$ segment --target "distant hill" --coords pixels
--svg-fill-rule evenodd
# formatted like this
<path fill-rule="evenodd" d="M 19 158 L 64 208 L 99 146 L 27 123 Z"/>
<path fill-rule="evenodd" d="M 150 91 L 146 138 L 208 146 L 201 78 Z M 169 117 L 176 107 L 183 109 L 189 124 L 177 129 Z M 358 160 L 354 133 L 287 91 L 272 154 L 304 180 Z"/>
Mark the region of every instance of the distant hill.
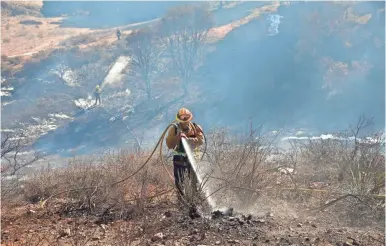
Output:
<path fill-rule="evenodd" d="M 278 35 L 268 36 L 266 32 L 270 22 L 261 18 L 232 31 L 224 40 L 217 45 L 216 50 L 208 56 L 203 69 L 210 70 L 210 81 L 205 81 L 205 87 L 217 89 L 222 97 L 211 96 L 211 91 L 203 97 L 212 98 L 216 109 L 210 115 L 208 122 L 216 121 L 220 124 L 231 125 L 244 124 L 251 116 L 256 124 L 263 124 L 272 127 L 316 127 L 322 131 L 336 130 L 347 125 L 347 122 L 353 122 L 362 113 L 375 117 L 378 126 L 383 127 L 385 123 L 384 102 L 385 95 L 384 24 L 384 12 L 380 12 L 376 5 L 369 3 L 363 3 L 369 12 L 356 13 L 355 9 L 363 9 L 358 7 L 350 8 L 325 2 L 318 6 L 314 3 L 310 4 L 297 4 L 279 7 L 278 14 L 282 16 Z M 372 17 L 363 25 L 357 21 L 368 16 Z M 312 7 L 318 10 L 327 10 L 317 16 Z M 375 40 L 383 40 L 381 45 Z"/>
<path fill-rule="evenodd" d="M 242 5 L 226 11 L 233 14 L 230 20 L 221 15 L 221 11 L 216 12 L 216 17 L 222 25 L 215 33 L 224 38 L 211 44 L 201 64 L 195 80 L 191 82 L 191 95 L 183 101 L 179 99 L 181 85 L 170 71 L 158 73 L 153 85 L 157 99 L 146 101 L 142 82 L 127 75 L 114 87 L 104 89 L 103 100 L 108 111 L 101 108 L 85 110 L 76 104 L 79 100 L 93 102 L 93 88 L 105 78 L 105 72 L 122 52 L 113 30 L 106 30 L 112 41 L 107 44 L 101 43 L 96 49 L 92 46 L 81 49 L 69 41 L 61 56 L 59 51 L 40 61 L 25 67 L 23 71 L 3 82 L 7 87 L 2 102 L 2 125 L 7 128 L 20 127 L 31 129 L 35 135 L 50 132 L 39 140 L 39 146 L 55 151 L 71 151 L 78 148 L 85 152 L 104 147 L 130 145 L 133 138 L 122 123 L 114 120 L 121 111 L 127 116 L 125 123 L 131 127 L 135 133 L 150 132 L 152 136 L 142 136 L 145 141 L 160 133 L 173 117 L 178 107 L 188 107 L 194 112 L 195 118 L 206 130 L 216 125 L 224 126 L 237 130 L 244 129 L 251 117 L 255 126 L 262 124 L 268 129 L 289 128 L 311 128 L 321 132 L 329 132 L 339 130 L 356 121 L 360 114 L 364 113 L 368 116 L 374 116 L 377 128 L 383 128 L 385 121 L 384 99 L 385 95 L 384 58 L 385 40 L 384 10 L 367 2 L 348 5 L 328 2 L 302 3 L 289 3 L 270 13 L 283 16 L 277 27 L 279 33 L 269 36 L 270 25 L 269 12 L 252 12 L 253 6 Z M 111 8 L 119 5 L 102 5 L 110 2 L 102 2 L 96 7 L 88 5 L 80 10 L 94 11 L 85 16 L 85 20 L 94 18 L 103 6 Z M 72 13 L 81 2 L 55 3 L 64 5 L 52 11 Z M 358 5 L 364 5 L 368 8 L 368 12 L 357 12 Z M 100 13 L 102 22 L 112 13 L 106 11 L 111 13 Z M 252 13 L 254 17 L 246 21 L 238 22 Z M 46 2 L 42 12 L 46 11 L 52 3 Z M 67 65 L 70 71 L 58 77 Z M 127 113 L 129 106 L 134 108 L 134 114 Z M 77 12 L 75 17 L 83 16 Z M 78 81 L 80 86 L 73 86 Z M 58 28 L 59 32 L 66 28 Z"/>
<path fill-rule="evenodd" d="M 24 15 L 37 16 L 41 16 L 40 10 L 43 5 L 43 1 L 1 1 L 1 12 L 2 16 L 11 16 Z"/>
<path fill-rule="evenodd" d="M 144 21 L 161 17 L 165 12 L 170 7 L 182 4 L 182 2 L 168 1 L 157 1 L 151 2 L 147 1 L 141 2 L 143 1 L 66 1 L 60 2 L 54 1 L 44 1 L 42 9 L 42 14 L 47 17 L 55 17 L 65 15 L 70 17 L 63 22 L 62 26 L 86 27 L 91 28 L 99 28 L 108 27 Z"/>

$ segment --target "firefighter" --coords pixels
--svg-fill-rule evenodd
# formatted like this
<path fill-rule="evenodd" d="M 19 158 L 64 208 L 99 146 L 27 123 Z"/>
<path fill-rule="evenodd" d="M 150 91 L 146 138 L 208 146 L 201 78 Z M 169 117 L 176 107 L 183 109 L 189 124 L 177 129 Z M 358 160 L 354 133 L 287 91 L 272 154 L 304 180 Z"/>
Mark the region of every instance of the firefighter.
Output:
<path fill-rule="evenodd" d="M 178 193 L 178 197 L 180 201 L 184 194 L 183 189 L 184 183 L 184 179 L 185 175 L 189 175 L 191 179 L 194 191 L 197 191 L 197 177 L 192 168 L 181 140 L 181 138 L 185 138 L 192 148 L 192 149 L 196 149 L 204 143 L 203 131 L 201 127 L 195 123 L 192 122 L 193 114 L 189 110 L 185 108 L 181 108 L 178 112 L 176 116 L 177 123 L 173 124 L 175 125 L 169 129 L 168 134 L 166 140 L 166 144 L 169 149 L 173 149 L 173 157 L 174 175 L 175 183 Z"/>
<path fill-rule="evenodd" d="M 95 104 L 93 105 L 97 105 L 97 104 L 99 100 L 99 104 L 101 104 L 101 99 L 100 95 L 101 93 L 101 89 L 99 85 L 96 85 L 95 92 L 94 90 L 95 98 Z"/>

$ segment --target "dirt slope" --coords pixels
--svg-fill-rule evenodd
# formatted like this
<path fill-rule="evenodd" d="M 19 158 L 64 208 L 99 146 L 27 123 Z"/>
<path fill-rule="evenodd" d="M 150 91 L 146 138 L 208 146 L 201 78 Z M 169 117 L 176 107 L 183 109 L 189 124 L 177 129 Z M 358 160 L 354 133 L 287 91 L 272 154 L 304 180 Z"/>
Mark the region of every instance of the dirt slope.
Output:
<path fill-rule="evenodd" d="M 272 213 L 255 216 L 234 215 L 210 219 L 200 218 L 192 219 L 188 215 L 171 203 L 161 203 L 148 206 L 143 213 L 133 207 L 128 213 L 127 219 L 113 221 L 82 218 L 79 213 L 72 214 L 54 213 L 42 210 L 32 205 L 19 208 L 2 216 L 2 245 L 34 245 L 40 242 L 40 245 L 70 245 L 75 243 L 85 245 L 168 245 L 172 246 L 183 245 L 282 245 L 347 246 L 353 245 L 368 246 L 378 246 L 385 245 L 383 232 L 365 228 L 344 227 L 327 219 L 334 215 L 320 214 L 316 217 L 295 216 L 281 212 L 279 215 Z"/>
<path fill-rule="evenodd" d="M 39 204 L 2 208 L 2 245 L 174 245 L 318 245 L 322 246 L 375 245 L 385 245 L 383 228 L 377 225 L 369 228 L 347 227 L 343 221 L 339 221 L 337 214 L 324 212 L 318 214 L 305 212 L 300 209 L 296 214 L 284 209 L 272 210 L 272 213 L 255 215 L 250 218 L 241 215 L 227 216 L 214 219 L 190 218 L 187 212 L 173 204 L 173 199 L 162 202 L 149 203 L 144 209 L 134 206 L 123 209 L 118 221 L 115 214 L 102 215 L 98 217 L 89 216 L 81 209 L 74 210 L 69 204 L 56 200 L 46 209 L 40 209 Z M 22 62 L 40 51 L 59 47 L 76 45 L 86 49 L 92 45 L 116 43 L 114 30 L 96 31 L 72 28 L 58 28 L 60 17 L 51 19 L 38 17 L 9 16 L 4 20 L 9 26 L 9 42 L 5 42 L 1 51 L 12 58 L 21 57 Z M 47 143 L 51 144 L 55 141 L 62 143 L 63 148 L 75 147 L 66 145 L 64 139 L 81 144 L 75 136 L 85 137 L 86 142 L 100 145 L 109 143 L 116 144 L 118 138 L 128 133 L 123 126 L 109 121 L 111 116 L 99 107 L 89 115 L 81 117 L 58 135 L 53 135 Z M 167 106 L 174 116 L 175 109 L 190 100 L 173 102 L 169 96 L 162 93 L 168 85 L 174 92 L 178 82 L 162 83 L 158 81 L 155 90 L 159 97 L 153 101 L 136 102 L 136 115 L 129 118 L 131 126 L 139 133 L 149 125 L 158 123 L 162 120 L 169 121 Z M 265 7 L 230 23 L 211 30 L 212 41 L 216 42 L 224 38 L 234 29 L 249 23 L 263 12 L 276 11 L 278 4 L 274 3 L 269 7 Z M 69 96 L 60 95 L 60 98 L 66 99 L 70 106 L 76 87 Z M 136 94 L 136 100 L 141 92 L 141 88 L 133 87 Z M 47 109 L 46 101 L 36 106 L 40 113 L 42 105 Z M 90 39 L 82 34 L 89 35 L 92 31 L 94 36 Z M 127 26 L 125 30 L 129 33 L 131 28 Z M 31 35 L 26 39 L 23 33 Z M 75 36 L 75 41 L 68 39 Z M 114 97 L 113 92 L 107 96 Z M 82 41 L 77 43 L 76 38 Z M 68 92 L 68 88 L 62 90 Z M 173 106 L 169 105 L 169 99 Z M 61 135 L 67 137 L 62 139 Z"/>

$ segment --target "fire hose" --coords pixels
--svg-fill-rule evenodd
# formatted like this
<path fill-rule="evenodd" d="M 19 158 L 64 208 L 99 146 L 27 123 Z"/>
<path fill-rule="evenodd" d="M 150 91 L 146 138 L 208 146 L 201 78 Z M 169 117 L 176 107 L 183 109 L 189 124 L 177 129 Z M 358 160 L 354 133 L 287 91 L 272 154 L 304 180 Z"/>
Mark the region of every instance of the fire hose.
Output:
<path fill-rule="evenodd" d="M 149 162 L 155 153 L 158 147 L 160 146 L 160 151 L 159 153 L 161 158 L 161 162 L 164 169 L 167 173 L 172 181 L 174 181 L 174 178 L 167 168 L 167 165 L 163 157 L 162 148 L 162 144 L 164 140 L 165 136 L 168 131 L 169 128 L 175 126 L 175 122 L 173 122 L 167 126 L 161 135 L 161 136 L 157 142 L 151 153 L 147 158 L 143 164 L 131 174 L 119 180 L 109 184 L 100 186 L 95 186 L 85 187 L 74 189 L 70 189 L 56 193 L 50 196 L 46 199 L 41 202 L 41 207 L 45 207 L 44 206 L 47 202 L 49 200 L 55 197 L 66 193 L 84 190 L 90 190 L 100 188 L 104 188 L 114 186 L 124 182 L 131 178 L 140 172 Z M 204 140 L 205 144 L 204 151 L 200 159 L 202 160 L 206 152 L 207 147 L 206 138 L 203 132 Z M 173 190 L 174 189 L 176 189 L 175 185 L 174 188 L 169 190 L 168 192 Z M 167 192 L 161 192 L 161 195 L 167 193 Z M 195 158 L 191 156 L 190 158 Z"/>

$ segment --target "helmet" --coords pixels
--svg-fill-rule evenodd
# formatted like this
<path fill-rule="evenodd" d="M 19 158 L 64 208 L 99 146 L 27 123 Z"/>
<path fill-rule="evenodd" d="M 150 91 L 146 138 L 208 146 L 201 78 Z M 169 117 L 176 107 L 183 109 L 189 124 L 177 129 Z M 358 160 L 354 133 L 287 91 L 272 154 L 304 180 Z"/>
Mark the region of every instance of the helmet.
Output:
<path fill-rule="evenodd" d="M 190 122 L 192 120 L 193 116 L 193 115 L 189 110 L 185 108 L 180 108 L 176 116 L 176 120 L 180 122 Z"/>
<path fill-rule="evenodd" d="M 99 89 L 99 85 L 96 85 L 96 88 Z"/>

